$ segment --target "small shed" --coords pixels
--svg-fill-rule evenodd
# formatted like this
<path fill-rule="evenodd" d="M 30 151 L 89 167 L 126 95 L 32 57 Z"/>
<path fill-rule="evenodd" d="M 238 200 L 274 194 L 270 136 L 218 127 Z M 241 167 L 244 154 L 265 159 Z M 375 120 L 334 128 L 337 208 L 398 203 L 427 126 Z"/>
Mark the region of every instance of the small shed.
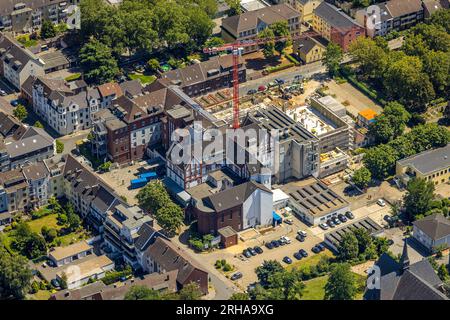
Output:
<path fill-rule="evenodd" d="M 238 242 L 238 234 L 231 226 L 227 226 L 218 230 L 218 232 L 221 238 L 221 242 L 220 242 L 223 248 L 226 248 L 237 244 Z"/>

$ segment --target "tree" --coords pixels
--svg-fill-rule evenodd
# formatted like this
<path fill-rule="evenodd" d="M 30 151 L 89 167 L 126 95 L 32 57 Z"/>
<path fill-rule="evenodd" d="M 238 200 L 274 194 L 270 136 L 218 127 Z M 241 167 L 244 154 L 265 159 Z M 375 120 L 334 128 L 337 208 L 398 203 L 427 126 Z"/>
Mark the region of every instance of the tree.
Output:
<path fill-rule="evenodd" d="M 13 115 L 20 121 L 22 121 L 28 117 L 28 113 L 26 107 L 21 104 L 19 104 L 13 111 Z"/>
<path fill-rule="evenodd" d="M 44 128 L 43 124 L 39 121 L 36 121 L 33 126 L 39 128 Z"/>
<path fill-rule="evenodd" d="M 335 264 L 332 269 L 327 282 L 325 286 L 325 300 L 353 300 L 357 292 L 357 287 L 354 275 L 351 271 L 350 264 L 344 263 L 342 264 Z"/>
<path fill-rule="evenodd" d="M 81 66 L 84 71 L 85 80 L 93 84 L 100 84 L 110 82 L 119 71 L 116 60 L 113 57 L 110 47 L 93 38 L 91 38 L 82 48 L 79 53 L 80 63 Z"/>
<path fill-rule="evenodd" d="M 149 59 L 147 63 L 147 68 L 152 72 L 157 72 L 160 67 L 160 63 L 159 62 L 156 58 L 151 58 L 153 59 Z"/>
<path fill-rule="evenodd" d="M 384 111 L 379 115 L 375 118 L 375 122 L 371 124 L 369 128 L 369 132 L 375 139 L 379 143 L 386 143 L 394 139 L 402 134 L 411 116 L 404 106 L 397 102 L 389 102 L 385 107 Z"/>
<path fill-rule="evenodd" d="M 111 168 L 112 164 L 111 161 L 108 161 L 103 163 L 97 168 L 102 172 L 109 172 Z"/>
<path fill-rule="evenodd" d="M 11 255 L 0 245 L 0 300 L 12 298 L 17 299 L 23 299 L 25 295 L 30 289 L 30 283 L 33 275 L 29 267 L 27 259 L 19 255 Z"/>
<path fill-rule="evenodd" d="M 445 28 L 447 33 L 450 33 L 450 11 L 445 9 L 440 9 L 433 13 L 429 20 L 429 22 L 433 25 Z"/>
<path fill-rule="evenodd" d="M 42 22 L 40 35 L 42 39 L 46 39 L 51 38 L 56 36 L 56 30 L 55 26 L 50 20 L 46 19 L 45 18 Z"/>
<path fill-rule="evenodd" d="M 64 150 L 64 143 L 63 143 L 59 140 L 55 140 L 56 148 L 56 152 L 59 154 L 63 152 Z"/>
<path fill-rule="evenodd" d="M 125 295 L 124 300 L 160 300 L 161 298 L 160 292 L 147 287 L 142 285 L 135 285 L 130 288 L 130 289 Z"/>
<path fill-rule="evenodd" d="M 445 282 L 446 281 L 449 279 L 449 273 L 447 268 L 445 264 L 441 264 L 438 269 L 438 275 L 441 280 Z"/>
<path fill-rule="evenodd" d="M 139 206 L 145 210 L 154 214 L 156 214 L 159 209 L 167 204 L 171 202 L 169 195 L 161 181 L 156 180 L 149 183 L 144 187 L 140 190 L 136 196 Z"/>
<path fill-rule="evenodd" d="M 183 286 L 183 288 L 179 291 L 178 295 L 180 300 L 199 300 L 202 295 L 202 293 L 198 284 L 194 282 L 191 282 Z"/>
<path fill-rule="evenodd" d="M 376 78 L 380 77 L 383 73 L 387 65 L 387 55 L 386 50 L 378 45 L 373 39 L 366 37 L 359 37 L 356 41 L 351 44 L 349 49 L 349 53 L 355 61 L 359 63 L 363 76 L 372 78 Z"/>
<path fill-rule="evenodd" d="M 204 46 L 208 48 L 218 47 L 224 45 L 225 43 L 225 42 L 222 38 L 218 37 L 211 37 L 205 42 Z"/>
<path fill-rule="evenodd" d="M 269 59 L 275 56 L 275 41 L 270 40 L 268 40 L 263 44 L 261 45 L 263 52 L 264 58 Z M 269 28 L 267 28 L 258 33 L 258 38 L 261 39 L 274 39 L 275 36 L 273 30 Z"/>
<path fill-rule="evenodd" d="M 225 0 L 229 7 L 227 14 L 229 16 L 240 15 L 242 12 L 240 1 L 241 0 Z"/>
<path fill-rule="evenodd" d="M 290 35 L 289 27 L 287 21 L 283 20 L 284 21 L 279 21 L 272 24 L 269 28 L 272 30 L 275 37 L 283 37 L 287 38 L 287 39 L 280 41 L 276 41 L 274 45 L 275 50 L 281 55 L 284 51 L 286 47 L 290 46 L 292 43 Z"/>
<path fill-rule="evenodd" d="M 294 269 L 293 270 L 287 271 L 278 272 L 274 273 L 269 276 L 269 286 L 268 290 L 270 293 L 271 299 L 280 300 L 300 300 L 303 294 L 305 286 L 301 280 L 301 271 Z"/>
<path fill-rule="evenodd" d="M 342 261 L 349 261 L 353 260 L 357 258 L 359 253 L 359 246 L 358 241 L 354 233 L 350 232 L 344 234 L 339 245 L 338 252 L 338 258 Z"/>
<path fill-rule="evenodd" d="M 243 301 L 251 299 L 250 298 L 248 294 L 248 293 L 235 292 L 230 296 L 229 300 L 239 300 Z"/>
<path fill-rule="evenodd" d="M 352 175 L 352 180 L 358 188 L 363 189 L 367 188 L 371 180 L 371 173 L 367 168 L 363 167 L 354 172 L 353 177 Z"/>
<path fill-rule="evenodd" d="M 15 230 L 13 242 L 13 247 L 22 254 L 30 259 L 32 259 L 43 256 L 47 253 L 47 248 L 46 243 L 44 238 L 36 233 L 32 232 L 30 228 L 27 224 L 22 222 L 23 223 L 19 223 Z"/>
<path fill-rule="evenodd" d="M 411 220 L 415 220 L 418 215 L 422 215 L 431 209 L 431 201 L 435 198 L 434 191 L 435 187 L 432 181 L 426 181 L 425 179 L 417 178 L 412 178 L 408 183 L 406 189 L 407 191 L 404 197 L 403 202 L 404 207 L 406 212 Z"/>
<path fill-rule="evenodd" d="M 437 92 L 444 93 L 449 91 L 450 81 L 450 50 L 446 52 L 440 51 L 431 51 L 423 56 L 424 70 L 429 76 L 434 88 Z"/>
<path fill-rule="evenodd" d="M 260 283 L 264 286 L 268 284 L 269 277 L 270 275 L 278 272 L 282 272 L 284 269 L 282 265 L 278 261 L 274 260 L 265 260 L 262 265 L 256 268 L 255 271 L 256 274 Z"/>
<path fill-rule="evenodd" d="M 392 147 L 388 145 L 381 145 L 376 147 L 368 149 L 363 158 L 364 165 L 371 173 L 373 177 L 382 180 L 394 172 L 395 164 L 398 159 L 398 155 Z"/>
<path fill-rule="evenodd" d="M 169 202 L 157 210 L 155 217 L 159 225 L 170 234 L 175 234 L 180 227 L 183 223 L 184 219 L 184 213 L 182 209 L 177 205 L 172 202 Z"/>
<path fill-rule="evenodd" d="M 340 64 L 343 58 L 343 52 L 340 46 L 332 42 L 330 42 L 327 47 L 324 56 L 324 62 L 327 68 L 329 74 L 333 77 L 337 75 L 340 68 Z"/>
<path fill-rule="evenodd" d="M 358 250 L 359 254 L 364 254 L 368 248 L 372 245 L 372 237 L 369 232 L 366 229 L 360 228 L 357 229 L 352 232 L 355 236 L 357 240 L 358 244 Z"/>

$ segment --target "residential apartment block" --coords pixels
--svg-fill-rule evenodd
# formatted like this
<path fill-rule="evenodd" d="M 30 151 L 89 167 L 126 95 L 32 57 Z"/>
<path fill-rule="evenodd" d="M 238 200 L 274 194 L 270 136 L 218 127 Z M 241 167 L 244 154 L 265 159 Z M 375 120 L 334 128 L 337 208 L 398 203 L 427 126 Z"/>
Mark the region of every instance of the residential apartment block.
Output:
<path fill-rule="evenodd" d="M 372 37 L 385 35 L 392 31 L 400 31 L 408 28 L 423 20 L 424 19 L 424 7 L 421 0 L 391 0 L 383 3 L 379 3 L 374 11 L 363 9 L 357 11 L 355 17 L 359 24 L 364 25 L 367 31 L 367 36 Z M 427 1 L 427 5 L 425 8 L 432 8 Z"/>
<path fill-rule="evenodd" d="M 365 28 L 345 14 L 339 9 L 332 5 L 326 2 L 322 2 L 314 9 L 313 14 L 312 28 L 323 37 L 327 40 L 337 44 L 345 51 L 347 51 L 351 43 L 355 41 L 359 37 L 365 35 Z"/>
<path fill-rule="evenodd" d="M 319 5 L 323 0 L 291 0 L 292 4 L 292 5 L 296 10 L 300 12 L 301 16 L 301 20 L 302 22 L 311 23 L 313 20 L 313 15 L 314 9 L 318 7 Z"/>
<path fill-rule="evenodd" d="M 0 3 L 0 30 L 11 31 L 21 33 L 28 33 L 40 28 L 43 20 L 47 19 L 48 20 L 55 24 L 65 22 L 68 17 L 68 7 L 74 4 L 78 4 L 80 0 L 23 0 L 19 1 L 1 0 Z"/>
<path fill-rule="evenodd" d="M 29 76 L 43 76 L 45 73 L 44 66 L 44 62 L 30 51 L 26 49 L 14 39 L 0 32 L 0 75 L 6 78 L 16 89 L 20 90 L 23 83 L 27 80 Z M 3 8 L 0 3 L 0 12 Z"/>
<path fill-rule="evenodd" d="M 300 34 L 301 18 L 301 14 L 289 5 L 285 3 L 271 6 L 252 11 L 245 12 L 239 15 L 228 17 L 222 20 L 222 38 L 227 42 L 243 41 L 257 38 L 258 33 L 276 22 L 285 21 L 287 22 L 291 35 L 296 36 Z M 244 53 L 254 52 L 259 49 L 257 45 L 253 46 L 244 47 Z"/>

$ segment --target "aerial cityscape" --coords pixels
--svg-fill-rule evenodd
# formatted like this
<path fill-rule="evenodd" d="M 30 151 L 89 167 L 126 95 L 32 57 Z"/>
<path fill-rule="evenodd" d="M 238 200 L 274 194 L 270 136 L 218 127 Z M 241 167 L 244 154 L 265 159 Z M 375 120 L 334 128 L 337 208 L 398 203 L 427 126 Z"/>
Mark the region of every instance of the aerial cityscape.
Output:
<path fill-rule="evenodd" d="M 260 301 L 259 312 L 272 314 L 264 300 L 450 300 L 450 0 L 0 0 L 0 300 L 162 300 L 183 301 L 177 314 L 207 316 L 220 311 L 207 308 L 189 309 L 188 300 Z"/>

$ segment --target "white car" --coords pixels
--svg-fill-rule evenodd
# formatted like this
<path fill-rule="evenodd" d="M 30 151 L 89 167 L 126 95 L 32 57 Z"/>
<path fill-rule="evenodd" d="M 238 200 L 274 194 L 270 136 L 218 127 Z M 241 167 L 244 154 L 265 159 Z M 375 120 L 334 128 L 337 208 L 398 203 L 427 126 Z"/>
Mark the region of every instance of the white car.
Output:
<path fill-rule="evenodd" d="M 377 202 L 377 204 L 381 206 L 382 207 L 384 207 L 386 204 L 384 200 L 382 199 L 378 199 Z"/>
<path fill-rule="evenodd" d="M 319 227 L 324 230 L 328 230 L 329 226 L 325 223 L 321 223 L 320 222 Z"/>
<path fill-rule="evenodd" d="M 290 238 L 286 236 L 284 236 L 280 238 L 284 240 L 286 244 L 290 244 L 291 242 Z"/>
<path fill-rule="evenodd" d="M 0 89 L 0 95 L 2 96 L 6 96 L 7 94 L 4 90 Z"/>
<path fill-rule="evenodd" d="M 307 235 L 307 233 L 303 230 L 298 230 L 297 234 L 298 232 L 298 236 L 299 235 L 303 237 L 306 237 Z"/>

